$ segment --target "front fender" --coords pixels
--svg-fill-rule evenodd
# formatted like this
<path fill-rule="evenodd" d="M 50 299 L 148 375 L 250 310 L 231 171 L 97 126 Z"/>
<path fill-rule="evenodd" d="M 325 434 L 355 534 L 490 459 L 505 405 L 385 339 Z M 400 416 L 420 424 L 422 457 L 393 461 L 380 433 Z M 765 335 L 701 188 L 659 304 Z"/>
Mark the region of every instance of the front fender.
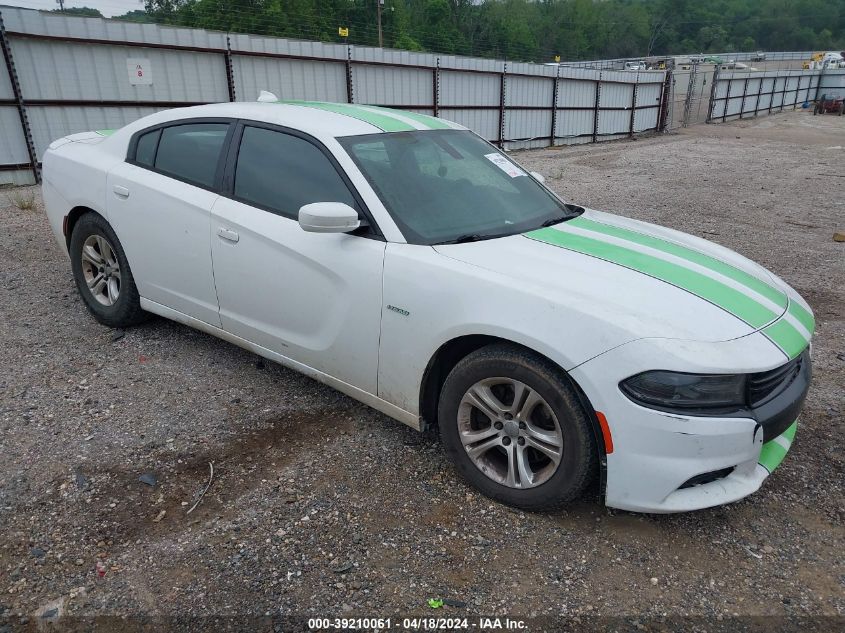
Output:
<path fill-rule="evenodd" d="M 607 350 L 632 340 L 632 334 L 608 320 L 597 323 L 594 319 L 587 323 L 576 306 L 563 306 L 538 294 L 534 288 L 521 286 L 510 277 L 441 255 L 428 245 L 388 244 L 385 255 L 383 300 L 377 396 L 412 413 L 419 414 L 420 389 L 430 360 L 442 345 L 457 338 L 470 335 L 485 335 L 513 342 L 542 354 L 564 369 L 568 370 Z"/>

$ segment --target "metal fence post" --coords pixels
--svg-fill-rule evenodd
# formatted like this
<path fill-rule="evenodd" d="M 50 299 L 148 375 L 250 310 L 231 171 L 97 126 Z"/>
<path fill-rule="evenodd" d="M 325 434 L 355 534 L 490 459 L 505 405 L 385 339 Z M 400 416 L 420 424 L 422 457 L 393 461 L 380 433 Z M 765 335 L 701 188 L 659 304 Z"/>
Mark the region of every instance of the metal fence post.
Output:
<path fill-rule="evenodd" d="M 599 78 L 596 80 L 595 91 L 594 116 L 592 138 L 592 142 L 596 143 L 598 139 L 600 102 L 601 96 L 601 82 L 602 72 L 599 72 Z"/>
<path fill-rule="evenodd" d="M 665 76 L 660 97 L 660 103 L 658 113 L 658 120 L 657 131 L 662 132 L 666 131 L 668 126 L 669 110 L 669 103 L 671 95 L 672 83 L 672 70 L 668 69 L 665 72 Z"/>
<path fill-rule="evenodd" d="M 692 103 L 698 76 L 698 64 L 692 64 L 688 79 L 687 91 L 685 96 L 682 126 L 684 128 L 688 127 L 690 118 Z"/>
<path fill-rule="evenodd" d="M 741 105 L 739 116 L 740 120 L 743 119 L 745 103 L 746 103 L 747 90 L 749 79 L 747 76 L 744 81 L 744 85 L 743 90 Z"/>
<path fill-rule="evenodd" d="M 814 102 L 817 102 L 819 100 L 819 96 L 822 85 L 822 81 L 825 74 L 826 67 L 824 65 L 817 76 L 817 82 L 816 91 L 814 99 Z M 810 86 L 812 83 L 812 77 L 810 77 Z M 809 99 L 809 88 L 808 90 L 808 101 Z"/>
<path fill-rule="evenodd" d="M 433 71 L 433 114 L 435 117 L 439 117 L 440 87 L 440 57 L 437 57 L 436 61 L 436 65 Z"/>
<path fill-rule="evenodd" d="M 352 46 L 348 44 L 347 48 L 346 71 L 346 79 L 347 101 L 349 103 L 354 103 L 354 92 L 352 66 Z"/>
<path fill-rule="evenodd" d="M 41 177 L 37 154 L 34 144 L 19 79 L 15 67 L 11 47 L 6 32 L 1 10 L 0 13 L 0 45 L 2 49 L 18 112 L 22 131 L 26 145 L 34 180 L 37 185 L 41 182 Z"/>
<path fill-rule="evenodd" d="M 758 115 L 759 103 L 760 98 L 762 94 L 762 89 L 763 79 L 759 78 L 758 92 L 757 92 L 754 110 L 754 115 L 755 119 Z"/>
<path fill-rule="evenodd" d="M 505 133 L 505 119 L 506 97 L 506 84 L 507 62 L 504 62 L 503 69 L 500 75 L 500 94 L 499 117 L 499 146 L 504 149 Z"/>
<path fill-rule="evenodd" d="M 637 103 L 637 95 L 639 83 L 639 71 L 638 71 L 632 88 L 631 111 L 629 125 L 629 136 L 631 139 L 634 135 L 635 118 Z"/>
<path fill-rule="evenodd" d="M 228 32 L 226 35 L 226 50 L 224 54 L 225 68 L 226 72 L 227 82 L 229 101 L 232 102 L 236 101 L 236 97 L 232 61 L 232 56 L 230 38 Z"/>
<path fill-rule="evenodd" d="M 711 123 L 715 106 L 719 80 L 720 70 L 719 66 L 715 65 L 714 72 L 711 81 L 711 87 L 708 111 L 708 114 L 706 119 L 706 123 Z M 724 106 L 727 107 L 727 101 Z"/>
<path fill-rule="evenodd" d="M 559 87 L 560 66 L 556 66 L 556 74 L 553 80 L 552 106 L 551 117 L 550 146 L 554 146 L 556 138 L 557 110 L 557 106 Z"/>
<path fill-rule="evenodd" d="M 768 109 L 768 114 L 771 114 L 773 106 L 774 97 L 776 90 L 778 77 L 774 77 L 773 80 L 771 92 L 770 97 L 770 101 Z M 762 79 L 761 82 L 762 84 Z"/>

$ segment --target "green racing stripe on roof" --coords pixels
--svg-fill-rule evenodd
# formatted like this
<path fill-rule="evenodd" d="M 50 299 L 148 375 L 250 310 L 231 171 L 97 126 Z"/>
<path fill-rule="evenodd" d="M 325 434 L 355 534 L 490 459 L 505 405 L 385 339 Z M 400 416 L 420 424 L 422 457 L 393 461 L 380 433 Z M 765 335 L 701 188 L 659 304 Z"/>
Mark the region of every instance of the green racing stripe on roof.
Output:
<path fill-rule="evenodd" d="M 365 109 L 352 104 L 346 104 L 304 101 L 281 101 L 278 103 L 283 103 L 313 108 L 336 113 L 363 121 L 381 129 L 386 132 L 412 131 L 416 129 L 407 123 L 388 114 L 383 114 Z"/>
<path fill-rule="evenodd" d="M 736 289 L 706 275 L 670 262 L 633 250 L 591 238 L 549 227 L 525 233 L 526 237 L 602 259 L 638 271 L 676 286 L 712 303 L 739 318 L 756 329 L 765 326 L 780 315 Z"/>
<path fill-rule="evenodd" d="M 794 438 L 797 428 L 797 420 L 780 436 L 763 444 L 760 455 L 758 459 L 758 463 L 771 473 L 778 467 L 785 457 L 789 449 L 775 440 L 782 439 L 787 441 L 789 447 Z"/>
<path fill-rule="evenodd" d="M 396 113 L 413 120 L 432 129 L 452 129 L 451 126 L 442 120 L 432 116 L 417 113 L 404 110 L 395 110 Z M 366 106 L 369 108 L 374 108 L 389 113 L 395 111 L 391 109 L 378 106 Z"/>
<path fill-rule="evenodd" d="M 783 318 L 762 329 L 762 332 L 773 342 L 791 359 L 795 358 L 802 353 L 807 346 L 809 342 L 802 333 L 797 330 L 790 322 Z"/>
<path fill-rule="evenodd" d="M 666 240 L 627 229 L 606 224 L 589 219 L 582 216 L 569 221 L 569 225 L 598 233 L 622 239 L 672 255 L 682 258 L 721 274 L 748 287 L 783 308 L 787 307 L 787 298 L 784 293 L 756 277 L 727 263 L 713 257 L 687 247 Z"/>

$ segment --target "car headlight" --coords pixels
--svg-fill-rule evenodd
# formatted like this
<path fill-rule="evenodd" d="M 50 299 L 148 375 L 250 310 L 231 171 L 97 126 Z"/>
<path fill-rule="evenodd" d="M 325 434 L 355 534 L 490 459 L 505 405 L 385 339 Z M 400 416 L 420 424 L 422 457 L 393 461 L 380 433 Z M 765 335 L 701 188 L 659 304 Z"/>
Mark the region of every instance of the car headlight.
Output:
<path fill-rule="evenodd" d="M 621 382 L 620 387 L 625 394 L 634 401 L 646 406 L 680 410 L 738 408 L 746 405 L 746 377 L 742 375 L 702 375 L 658 370 L 645 372 L 631 377 Z"/>

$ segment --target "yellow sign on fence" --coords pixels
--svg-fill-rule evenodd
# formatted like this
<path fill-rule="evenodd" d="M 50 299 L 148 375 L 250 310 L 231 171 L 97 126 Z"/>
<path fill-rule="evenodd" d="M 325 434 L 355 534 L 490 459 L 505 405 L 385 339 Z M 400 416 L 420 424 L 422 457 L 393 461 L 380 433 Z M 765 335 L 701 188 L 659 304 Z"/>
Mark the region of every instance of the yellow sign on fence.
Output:
<path fill-rule="evenodd" d="M 348 37 L 349 31 L 349 29 L 344 27 L 340 27 L 339 26 L 338 31 L 339 36 L 344 37 Z"/>

